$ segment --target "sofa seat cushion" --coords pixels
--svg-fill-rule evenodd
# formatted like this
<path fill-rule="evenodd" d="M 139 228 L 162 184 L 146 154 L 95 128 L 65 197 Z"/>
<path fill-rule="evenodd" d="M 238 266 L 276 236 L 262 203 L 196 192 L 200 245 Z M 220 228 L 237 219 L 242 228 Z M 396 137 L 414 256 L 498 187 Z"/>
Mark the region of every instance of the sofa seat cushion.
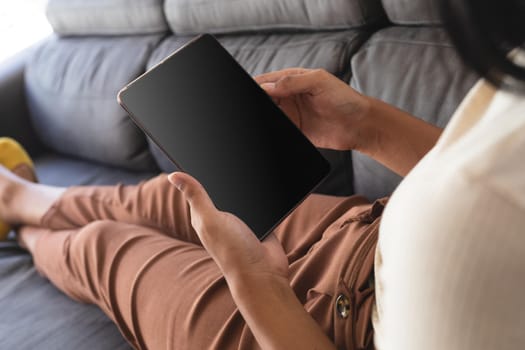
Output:
<path fill-rule="evenodd" d="M 269 30 L 329 30 L 359 27 L 374 23 L 384 18 L 384 14 L 379 0 L 326 0 L 322 1 L 314 0 L 246 0 L 242 1 L 220 0 L 166 0 L 165 5 L 166 16 L 169 24 L 175 34 L 192 34 L 204 32 L 215 33 L 224 33 Z"/>
<path fill-rule="evenodd" d="M 117 93 L 124 86 L 145 71 L 147 61 L 154 47 L 162 39 L 157 34 L 148 36 L 118 37 L 63 38 L 53 37 L 43 43 L 35 52 L 28 63 L 25 78 L 26 93 L 32 122 L 39 137 L 45 145 L 58 152 L 69 155 L 134 170 L 151 170 L 156 167 L 148 149 L 146 139 L 141 131 L 137 128 L 117 102 Z"/>
<path fill-rule="evenodd" d="M 445 127 L 456 108 L 479 77 L 463 64 L 442 28 L 391 27 L 377 32 L 353 58 L 352 63 L 353 76 L 351 85 L 364 94 L 376 97 L 439 127 Z M 354 183 L 355 193 L 367 196 L 371 200 L 391 194 L 400 181 L 400 177 L 373 160 L 355 151 L 353 155 Z"/>
<path fill-rule="evenodd" d="M 69 298 L 57 289 L 47 280 L 40 276 L 35 269 L 30 255 L 18 247 L 14 241 L 0 243 L 0 308 L 2 316 L 0 320 L 0 349 L 32 350 L 37 349 L 114 350 L 127 350 L 131 348 L 120 334 L 117 328 L 105 314 L 93 305 L 81 304 Z"/>
<path fill-rule="evenodd" d="M 169 29 L 163 13 L 163 0 L 143 0 L 139 1 L 119 0 L 49 0 L 46 11 L 47 17 L 55 32 L 61 35 L 107 35 L 130 34 L 141 34 L 165 32 Z"/>
<path fill-rule="evenodd" d="M 128 171 L 121 168 L 107 166 L 100 164 L 68 157 L 52 153 L 47 153 L 38 157 L 34 161 L 39 182 L 50 185 L 59 186 L 98 185 L 111 185 L 119 183 L 126 184 L 134 184 L 157 175 L 160 171 L 140 172 Z"/>
<path fill-rule="evenodd" d="M 352 56 L 368 36 L 367 32 L 356 30 L 345 30 L 347 31 L 294 34 L 220 35 L 216 37 L 221 43 L 251 75 L 255 75 L 289 67 L 322 68 L 334 74 L 345 81 L 349 81 L 351 75 L 350 68 L 350 61 Z M 351 172 L 347 170 L 351 167 L 350 153 L 325 150 L 321 151 L 332 165 L 332 172 L 323 184 L 315 190 L 319 193 L 338 195 L 347 195 L 352 193 L 352 181 Z M 186 43 L 190 37 L 182 37 L 172 36 L 163 41 L 161 45 L 154 51 L 148 65 L 149 69 Z M 167 173 L 177 169 L 155 145 L 151 142 L 151 150 L 160 168 Z"/>

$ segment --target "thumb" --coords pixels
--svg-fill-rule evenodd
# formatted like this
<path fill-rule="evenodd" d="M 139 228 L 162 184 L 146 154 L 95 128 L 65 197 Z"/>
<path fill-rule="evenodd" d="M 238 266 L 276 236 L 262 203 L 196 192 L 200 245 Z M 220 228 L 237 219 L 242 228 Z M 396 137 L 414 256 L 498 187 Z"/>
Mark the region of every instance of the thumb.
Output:
<path fill-rule="evenodd" d="M 174 172 L 168 176 L 168 180 L 181 192 L 188 203 L 190 207 L 192 215 L 196 214 L 202 217 L 217 210 L 209 196 L 201 184 L 194 178 L 187 173 L 179 172 Z"/>

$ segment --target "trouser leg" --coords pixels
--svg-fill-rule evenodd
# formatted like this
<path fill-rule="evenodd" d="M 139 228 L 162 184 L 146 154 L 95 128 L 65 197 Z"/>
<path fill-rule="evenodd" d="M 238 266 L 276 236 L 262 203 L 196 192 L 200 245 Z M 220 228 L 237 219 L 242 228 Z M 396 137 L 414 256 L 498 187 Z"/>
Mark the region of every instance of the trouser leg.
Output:
<path fill-rule="evenodd" d="M 110 221 L 95 221 L 80 229 L 57 231 L 45 230 L 40 236 L 34 252 L 35 265 L 41 273 L 53 282 L 57 287 L 76 300 L 97 305 L 116 323 L 127 340 L 138 349 L 227 349 L 236 348 L 245 325 L 236 308 L 220 270 L 201 246 L 168 237 L 154 229 Z"/>
<path fill-rule="evenodd" d="M 173 237 L 198 244 L 199 240 L 191 225 L 189 208 L 181 193 L 168 181 L 166 173 L 136 185 L 94 186 L 82 186 L 69 188 L 50 209 L 42 219 L 41 226 L 55 230 L 71 229 L 82 227 L 94 221 L 101 220 L 110 220 L 153 228 Z"/>
<path fill-rule="evenodd" d="M 187 348 L 204 349 L 257 348 L 256 343 L 236 308 L 220 271 L 206 252 L 198 243 L 198 239 L 192 227 L 187 204 L 164 174 L 154 179 L 135 186 L 78 187 L 67 190 L 42 220 L 44 226 L 54 230 L 48 230 L 39 239 L 34 253 L 36 265 L 42 273 L 61 289 L 75 299 L 96 304 L 114 320 L 128 340 L 138 348 Z M 339 284 L 335 286 L 325 281 L 341 281 L 339 269 L 349 264 L 345 261 L 353 243 L 345 244 L 349 226 L 344 226 L 350 217 L 359 217 L 366 206 L 366 200 L 359 197 L 341 198 L 317 195 L 312 195 L 291 214 L 275 231 L 289 257 L 292 286 L 307 309 L 330 335 L 333 331 L 331 298 L 339 294 Z"/>

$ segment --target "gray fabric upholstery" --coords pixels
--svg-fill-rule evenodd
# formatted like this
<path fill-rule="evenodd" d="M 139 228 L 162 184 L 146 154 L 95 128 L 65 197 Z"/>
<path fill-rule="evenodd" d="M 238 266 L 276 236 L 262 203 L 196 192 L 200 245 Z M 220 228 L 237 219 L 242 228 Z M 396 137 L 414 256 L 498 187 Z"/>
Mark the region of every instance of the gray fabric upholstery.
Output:
<path fill-rule="evenodd" d="M 441 19 L 439 11 L 439 0 L 382 0 L 383 6 L 390 21 L 397 24 L 410 25 L 428 25 L 441 23 Z"/>
<path fill-rule="evenodd" d="M 438 28 L 410 28 L 394 27 L 377 32 L 352 59 L 352 86 L 365 94 L 376 97 L 440 127 L 444 127 L 465 95 L 478 78 L 476 74 L 466 68 L 460 60 L 443 30 Z M 373 199 L 388 195 L 394 190 L 401 178 L 369 158 L 356 152 L 353 157 L 354 181 L 355 192 Z"/>
<path fill-rule="evenodd" d="M 241 32 L 259 30 L 319 30 L 352 28 L 374 23 L 383 18 L 383 12 L 379 0 L 327 0 L 323 1 L 313 0 L 246 0 L 242 1 L 220 0 L 166 0 L 165 5 L 166 17 L 171 28 L 177 34 L 192 34 L 204 32 L 219 33 Z"/>
<path fill-rule="evenodd" d="M 338 32 L 300 34 L 258 35 L 218 36 L 219 40 L 249 73 L 253 75 L 289 67 L 323 68 L 346 81 L 350 80 L 350 58 L 357 49 L 367 37 L 367 33 L 357 30 L 350 30 Z M 323 151 L 333 167 L 332 173 L 326 181 L 318 187 L 317 192 L 321 193 L 341 195 L 352 194 L 352 178 L 346 168 L 351 166 L 349 158 L 345 152 Z M 148 65 L 149 69 L 184 44 L 190 38 L 173 36 L 165 40 L 154 52 Z M 153 143 L 151 143 L 151 151 L 161 169 L 166 172 L 175 171 L 175 167 Z"/>
<path fill-rule="evenodd" d="M 61 35 L 107 35 L 130 34 L 140 34 L 164 32 L 169 30 L 162 10 L 163 0 L 142 0 L 138 1 L 120 0 L 49 0 L 46 11 L 47 17 L 55 32 Z"/>
<path fill-rule="evenodd" d="M 30 255 L 16 246 L 15 242 L 0 242 L 0 308 L 2 317 L 0 319 L 0 349 L 32 350 L 37 349 L 114 350 L 126 350 L 131 348 L 119 333 L 117 328 L 96 306 L 77 303 L 57 290 L 52 284 L 38 274 L 33 265 Z"/>
<path fill-rule="evenodd" d="M 127 171 L 119 167 L 112 167 L 81 160 L 52 153 L 47 153 L 35 159 L 35 163 L 37 175 L 40 182 L 45 184 L 57 186 L 97 185 L 111 185 L 119 183 L 126 184 L 134 184 L 157 175 L 160 171 L 159 170 L 153 171 L 139 172 Z"/>
<path fill-rule="evenodd" d="M 52 38 L 43 44 L 29 62 L 26 72 L 26 92 L 32 120 L 38 135 L 45 144 L 58 152 L 129 169 L 142 170 L 154 169 L 155 165 L 148 150 L 145 137 L 132 122 L 117 102 L 117 93 L 126 84 L 144 72 L 148 58 L 155 44 L 159 42 L 160 36 L 150 36 L 99 38 Z"/>

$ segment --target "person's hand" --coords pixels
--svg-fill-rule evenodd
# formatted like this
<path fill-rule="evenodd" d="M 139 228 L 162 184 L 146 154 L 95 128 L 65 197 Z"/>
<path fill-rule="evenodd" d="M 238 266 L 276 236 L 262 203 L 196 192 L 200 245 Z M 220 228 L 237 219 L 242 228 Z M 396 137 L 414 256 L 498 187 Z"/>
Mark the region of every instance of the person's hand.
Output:
<path fill-rule="evenodd" d="M 348 150 L 358 148 L 360 134 L 359 125 L 368 110 L 370 102 L 368 98 L 358 93 L 345 83 L 325 70 L 314 69 L 292 68 L 260 75 L 254 78 L 260 85 L 273 99 L 285 113 L 317 147 L 341 150 Z"/>
<path fill-rule="evenodd" d="M 252 280 L 271 278 L 288 279 L 288 260 L 280 243 L 273 233 L 269 235 L 261 242 L 244 222 L 230 213 L 219 211 L 215 206 L 202 186 L 198 181 L 186 173 L 177 172 L 171 174 L 168 178 L 171 183 L 176 186 L 183 195 L 189 205 L 192 225 L 196 231 L 203 246 L 219 266 L 227 280 L 231 279 Z"/>
<path fill-rule="evenodd" d="M 189 205 L 191 221 L 204 247 L 222 271 L 231 293 L 232 298 L 261 349 L 335 349 L 335 346 L 315 321 L 305 310 L 291 286 L 288 277 L 289 270 L 287 258 L 279 241 L 273 234 L 268 235 L 263 242 L 259 241 L 247 225 L 235 216 L 217 209 L 200 183 L 186 173 L 176 172 L 168 177 L 169 181 L 179 189 Z"/>

